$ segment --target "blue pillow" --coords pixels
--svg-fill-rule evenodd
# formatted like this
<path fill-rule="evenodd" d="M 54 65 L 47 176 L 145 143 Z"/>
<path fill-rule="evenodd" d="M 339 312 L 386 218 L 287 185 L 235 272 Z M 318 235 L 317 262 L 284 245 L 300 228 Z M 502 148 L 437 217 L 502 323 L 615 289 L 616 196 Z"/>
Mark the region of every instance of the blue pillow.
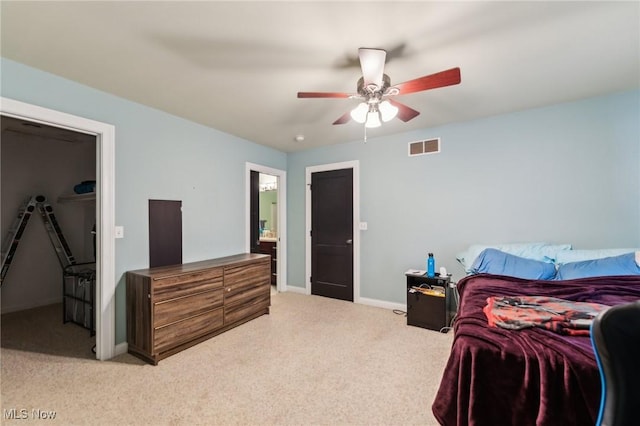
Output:
<path fill-rule="evenodd" d="M 564 280 L 580 278 L 604 276 L 640 275 L 640 267 L 636 261 L 636 253 L 628 253 L 622 255 L 611 257 L 561 264 L 559 267 L 556 279 L 560 280 Z"/>
<path fill-rule="evenodd" d="M 489 248 L 482 251 L 473 264 L 471 268 L 472 273 L 485 273 L 510 276 L 527 279 L 534 279 L 549 280 L 553 279 L 556 273 L 555 265 L 550 263 L 521 257 L 517 256 L 494 249 Z"/>
<path fill-rule="evenodd" d="M 527 243 L 513 243 L 491 244 L 475 244 L 470 246 L 464 251 L 457 254 L 456 258 L 462 265 L 467 273 L 472 273 L 471 268 L 474 262 L 483 250 L 490 248 L 520 257 L 530 259 L 552 263 L 554 262 L 559 252 L 564 251 L 570 251 L 572 247 L 571 244 L 555 244 L 543 242 L 532 242 Z"/>

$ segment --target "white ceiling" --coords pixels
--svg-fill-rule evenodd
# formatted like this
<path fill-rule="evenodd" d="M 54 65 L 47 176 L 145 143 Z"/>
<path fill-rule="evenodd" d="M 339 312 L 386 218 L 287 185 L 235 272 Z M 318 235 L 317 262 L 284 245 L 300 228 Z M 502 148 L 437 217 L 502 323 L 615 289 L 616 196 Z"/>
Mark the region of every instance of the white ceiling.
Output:
<path fill-rule="evenodd" d="M 358 102 L 351 99 L 296 99 L 297 91 L 334 91 L 355 92 L 360 69 L 352 64 L 359 47 L 380 47 L 390 50 L 403 45 L 402 56 L 389 59 L 385 70 L 394 84 L 453 67 L 461 67 L 462 84 L 396 98 L 422 114 L 406 124 L 397 119 L 367 133 L 369 138 L 627 90 L 640 87 L 640 2 L 452 2 L 295 2 L 271 1 L 249 2 L 15 2 L 1 1 L 2 56 L 279 150 L 288 152 L 362 139 L 364 127 L 353 122 L 338 126 L 330 124 Z M 306 136 L 303 142 L 293 141 L 298 133 Z"/>

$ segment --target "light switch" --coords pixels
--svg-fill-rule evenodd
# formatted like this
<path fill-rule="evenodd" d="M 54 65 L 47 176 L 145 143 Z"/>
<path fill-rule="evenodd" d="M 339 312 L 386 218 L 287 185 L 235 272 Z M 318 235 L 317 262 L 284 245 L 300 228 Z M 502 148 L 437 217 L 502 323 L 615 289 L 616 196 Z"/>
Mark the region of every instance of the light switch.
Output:
<path fill-rule="evenodd" d="M 115 238 L 124 238 L 124 230 L 123 226 L 115 226 Z"/>
<path fill-rule="evenodd" d="M 368 229 L 368 225 L 367 222 L 360 222 L 359 225 L 359 229 L 362 230 L 366 230 Z"/>

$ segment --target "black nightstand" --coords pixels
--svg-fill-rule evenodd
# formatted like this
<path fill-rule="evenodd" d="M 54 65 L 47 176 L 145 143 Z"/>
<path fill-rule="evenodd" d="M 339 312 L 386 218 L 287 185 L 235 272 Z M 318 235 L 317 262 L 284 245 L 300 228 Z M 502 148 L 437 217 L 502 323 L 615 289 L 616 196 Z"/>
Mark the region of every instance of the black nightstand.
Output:
<path fill-rule="evenodd" d="M 450 318 L 448 301 L 450 277 L 441 277 L 437 276 L 432 278 L 422 275 L 406 273 L 407 283 L 407 324 L 433 330 L 447 332 Z M 435 290 L 426 295 L 418 290 L 413 290 L 412 287 L 420 287 Z M 443 288 L 443 292 L 438 291 Z"/>

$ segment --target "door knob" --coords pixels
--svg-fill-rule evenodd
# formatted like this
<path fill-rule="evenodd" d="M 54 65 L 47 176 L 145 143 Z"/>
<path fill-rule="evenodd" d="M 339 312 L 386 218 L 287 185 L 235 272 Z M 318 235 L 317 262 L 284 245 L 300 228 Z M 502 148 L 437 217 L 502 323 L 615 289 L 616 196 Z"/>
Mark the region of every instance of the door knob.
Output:
<path fill-rule="evenodd" d="M 346 239 L 346 244 L 350 245 L 351 243 L 352 245 L 352 239 L 348 239 L 347 241 Z"/>

